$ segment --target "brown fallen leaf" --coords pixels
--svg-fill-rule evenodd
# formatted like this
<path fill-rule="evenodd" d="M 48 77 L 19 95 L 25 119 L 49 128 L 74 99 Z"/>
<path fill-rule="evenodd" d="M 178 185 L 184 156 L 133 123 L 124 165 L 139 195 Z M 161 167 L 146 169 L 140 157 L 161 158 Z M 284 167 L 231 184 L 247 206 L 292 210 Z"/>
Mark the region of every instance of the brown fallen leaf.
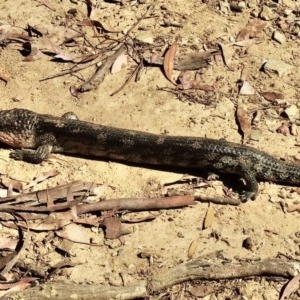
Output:
<path fill-rule="evenodd" d="M 6 83 L 9 81 L 11 76 L 10 75 L 7 71 L 2 68 L 0 68 L 0 79 Z"/>
<path fill-rule="evenodd" d="M 251 133 L 251 118 L 248 113 L 245 105 L 243 105 L 240 101 L 237 106 L 237 108 L 236 113 L 238 122 L 241 130 L 243 134 L 243 143 L 247 143 L 250 139 Z"/>
<path fill-rule="evenodd" d="M 243 40 L 250 39 L 255 37 L 260 33 L 261 33 L 266 25 L 266 23 L 258 20 L 255 20 L 251 22 L 239 32 L 236 38 L 237 43 L 238 42 Z"/>
<path fill-rule="evenodd" d="M 47 172 L 43 172 L 39 175 L 33 180 L 26 185 L 23 190 L 23 191 L 27 191 L 33 187 L 49 178 L 57 176 L 59 173 L 60 172 L 55 169 Z"/>
<path fill-rule="evenodd" d="M 1 180 L 2 185 L 3 185 L 7 188 L 8 188 L 12 187 L 15 191 L 16 190 L 20 192 L 23 191 L 23 186 L 22 182 L 18 180 L 5 177 Z"/>
<path fill-rule="evenodd" d="M 212 226 L 212 225 L 214 221 L 216 211 L 215 210 L 213 207 L 209 206 L 207 210 L 205 218 L 203 224 L 203 229 L 205 229 Z"/>
<path fill-rule="evenodd" d="M 5 290 L 6 288 L 6 291 L 4 291 L 0 292 L 0 298 L 3 299 L 3 298 L 6 294 L 15 293 L 23 290 L 31 286 L 31 283 L 39 279 L 35 277 L 24 277 L 26 278 L 22 278 L 20 281 L 11 283 L 1 284 L 0 285 L 0 290 Z"/>
<path fill-rule="evenodd" d="M 265 98 L 265 99 L 269 101 L 274 102 L 279 99 L 280 100 L 284 99 L 284 95 L 282 93 L 272 92 L 263 92 L 259 94 Z"/>
<path fill-rule="evenodd" d="M 221 49 L 223 58 L 224 60 L 225 65 L 229 67 L 231 63 L 234 52 L 234 49 L 228 45 L 222 44 L 223 43 L 218 43 Z"/>
<path fill-rule="evenodd" d="M 299 286 L 300 280 L 300 274 L 297 275 L 291 279 L 285 287 L 283 292 L 279 300 L 288 300 L 293 293 L 298 290 L 300 285 Z"/>
<path fill-rule="evenodd" d="M 164 57 L 163 66 L 164 71 L 166 76 L 168 80 L 174 84 L 175 84 L 173 81 L 172 76 L 174 68 L 174 60 L 176 52 L 177 46 L 177 42 L 175 41 L 169 48 L 166 52 Z"/>
<path fill-rule="evenodd" d="M 100 22 L 96 20 L 87 19 L 83 19 L 77 23 L 77 25 L 82 26 L 90 26 L 95 27 L 98 33 L 117 33 L 121 31 L 117 31 L 111 30 L 109 29 Z"/>
<path fill-rule="evenodd" d="M 123 228 L 120 218 L 116 217 L 109 217 L 104 219 L 103 224 L 105 227 L 105 237 L 108 239 L 114 239 L 119 238 L 124 235 L 127 234 L 131 233 L 131 231 Z"/>
<path fill-rule="evenodd" d="M 206 92 L 215 90 L 215 86 L 211 85 L 205 84 L 197 80 L 189 80 L 187 71 L 182 71 L 179 76 L 177 80 L 181 83 L 178 84 L 178 88 L 183 90 L 192 89 L 197 89 L 206 91 L 208 91 Z"/>
<path fill-rule="evenodd" d="M 76 243 L 86 244 L 90 244 L 90 238 L 87 233 L 87 229 L 82 226 L 75 224 L 71 223 L 73 224 L 66 225 L 63 229 L 56 232 L 57 235 L 62 238 L 72 241 Z"/>
<path fill-rule="evenodd" d="M 3 249 L 10 250 L 14 250 L 16 248 L 18 241 L 18 240 L 14 238 L 2 237 L 0 239 L 0 249 L 3 250 Z"/>
<path fill-rule="evenodd" d="M 276 132 L 283 134 L 285 136 L 289 135 L 290 134 L 290 130 L 288 126 L 289 125 L 287 125 L 284 123 L 282 123 L 280 127 L 276 129 Z"/>
<path fill-rule="evenodd" d="M 247 39 L 240 41 L 234 42 L 233 45 L 235 46 L 244 47 L 248 47 L 262 42 L 260 40 L 256 38 L 251 38 L 253 39 Z"/>
<path fill-rule="evenodd" d="M 193 241 L 190 245 L 188 251 L 188 255 L 187 255 L 189 259 L 193 258 L 196 252 L 197 248 L 199 244 L 199 240 L 197 239 Z"/>
<path fill-rule="evenodd" d="M 8 24 L 3 24 L 1 25 L 0 26 L 0 41 L 2 41 L 6 39 L 7 37 L 7 36 L 11 30 L 12 28 L 12 26 Z"/>

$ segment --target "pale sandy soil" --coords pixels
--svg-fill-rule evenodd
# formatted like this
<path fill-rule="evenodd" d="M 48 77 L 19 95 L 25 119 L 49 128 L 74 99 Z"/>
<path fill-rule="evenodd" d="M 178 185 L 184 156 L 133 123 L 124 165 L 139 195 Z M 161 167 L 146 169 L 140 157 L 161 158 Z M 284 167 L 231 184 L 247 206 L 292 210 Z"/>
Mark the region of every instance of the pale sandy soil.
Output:
<path fill-rule="evenodd" d="M 212 63 L 199 77 L 207 84 L 217 84 L 218 88 L 210 93 L 201 92 L 204 97 L 211 97 L 211 105 L 181 101 L 173 94 L 157 90 L 157 87 L 173 87 L 159 68 L 147 68 L 142 71 L 140 81 L 130 83 L 116 96 L 109 95 L 122 85 L 131 70 L 126 68 L 118 73 L 108 75 L 98 89 L 73 97 L 69 90 L 70 86 L 78 86 L 93 73 L 93 67 L 78 73 L 45 81 L 39 81 L 50 75 L 59 73 L 73 64 L 53 62 L 46 54 L 36 61 L 26 62 L 20 52 L 21 44 L 10 44 L 1 49 L 0 65 L 11 77 L 8 83 L 0 82 L 0 109 L 25 108 L 41 113 L 48 113 L 58 116 L 71 110 L 81 119 L 107 125 L 150 132 L 192 136 L 204 136 L 218 139 L 222 138 L 239 143 L 241 138 L 235 116 L 235 103 L 242 98 L 250 109 L 256 110 L 271 104 L 259 96 L 238 96 L 237 84 L 244 64 L 248 67 L 247 79 L 257 91 L 280 91 L 288 103 L 298 105 L 300 52 L 298 37 L 286 34 L 287 41 L 281 44 L 271 39 L 274 28 L 274 19 L 266 22 L 266 28 L 259 34 L 260 42 L 244 50 L 236 46 L 230 69 L 223 64 Z M 232 260 L 274 258 L 280 253 L 297 260 L 299 253 L 299 213 L 284 213 L 279 201 L 290 203 L 299 199 L 299 194 L 286 187 L 269 183 L 260 183 L 257 201 L 248 202 L 237 207 L 212 205 L 216 212 L 216 217 L 211 227 L 202 231 L 202 224 L 209 204 L 199 203 L 192 207 L 163 211 L 154 221 L 135 224 L 124 224 L 133 232 L 126 236 L 124 246 L 117 240 L 105 240 L 102 229 L 85 231 L 102 245 L 98 247 L 78 244 L 73 244 L 71 260 L 77 265 L 54 278 L 84 283 L 98 283 L 116 286 L 133 282 L 142 278 L 143 274 L 154 274 L 188 260 L 187 253 L 192 240 L 200 239 L 195 257 L 204 256 L 222 249 L 224 257 Z M 76 180 L 94 181 L 108 186 L 103 193 L 105 199 L 123 197 L 148 197 L 160 195 L 165 191 L 163 184 L 181 178 L 181 174 L 128 166 L 124 164 L 79 158 L 56 154 L 48 161 L 40 165 L 34 165 L 9 159 L 9 149 L 0 149 L 0 172 L 22 181 L 28 181 L 45 171 L 56 169 L 60 174 L 35 188 L 42 188 Z M 217 2 L 211 1 L 207 4 L 195 0 L 189 1 L 158 1 L 151 15 L 156 17 L 142 21 L 139 27 L 146 30 L 134 30 L 132 36 L 144 34 L 163 42 L 163 48 L 178 37 L 178 56 L 181 51 L 202 50 L 204 44 L 217 43 L 230 44 L 241 30 L 261 7 L 254 0 L 251 7 L 240 13 L 220 13 Z M 67 20 L 67 10 L 77 7 L 79 21 L 86 12 L 86 6 L 79 1 L 76 5 L 70 1 L 51 1 L 48 8 L 37 1 L 14 0 L 0 2 L 0 23 L 15 25 L 15 31 L 20 33 L 28 25 L 46 28 L 67 24 L 74 27 L 75 20 Z M 261 116 L 256 126 L 260 131 L 259 142 L 251 140 L 250 145 L 282 158 L 300 159 L 298 135 L 283 135 L 275 131 L 286 119 L 280 119 L 281 108 L 260 110 Z M 98 11 L 93 17 L 112 30 L 126 30 L 144 13 L 148 4 L 126 3 L 122 6 L 97 0 Z M 255 279 L 231 282 L 223 292 L 205 299 L 240 299 L 236 287 L 241 288 L 243 299 L 277 299 L 282 284 Z M 47 249 L 39 249 L 45 233 L 34 234 L 26 253 L 25 262 L 35 260 L 39 264 L 54 265 L 63 258 L 53 249 L 62 241 L 56 236 L 47 245 Z M 266 74 L 259 70 L 266 59 L 277 59 L 294 66 L 293 70 L 279 77 L 276 73 Z M 222 194 L 224 184 L 220 181 L 213 181 L 208 189 L 201 189 L 201 193 L 212 196 Z M 151 266 L 148 261 L 137 256 L 140 251 L 150 252 L 158 257 Z M 173 22 L 183 23 L 183 27 L 160 26 L 167 17 Z M 252 238 L 254 245 L 252 250 L 243 249 L 242 242 L 248 237 Z M 274 7 L 274 18 L 278 18 L 279 10 Z M 1 235 L 9 235 L 7 229 L 3 229 Z M 294 1 L 287 2 L 293 9 Z"/>

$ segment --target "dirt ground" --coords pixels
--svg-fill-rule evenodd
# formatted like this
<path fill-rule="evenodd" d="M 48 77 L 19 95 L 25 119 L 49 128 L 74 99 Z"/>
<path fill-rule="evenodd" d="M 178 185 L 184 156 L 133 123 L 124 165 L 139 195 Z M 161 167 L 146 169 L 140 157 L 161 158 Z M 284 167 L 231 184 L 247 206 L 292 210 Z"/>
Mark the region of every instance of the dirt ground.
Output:
<path fill-rule="evenodd" d="M 8 82 L 0 81 L 0 109 L 24 108 L 57 116 L 69 111 L 74 112 L 80 119 L 106 125 L 163 134 L 208 137 L 241 143 L 242 137 L 236 117 L 237 102 L 241 100 L 249 112 L 255 112 L 250 145 L 283 159 L 296 160 L 300 158 L 299 147 L 300 140 L 297 129 L 300 72 L 299 23 L 297 1 L 239 1 L 241 11 L 237 11 L 225 1 L 166 1 L 158 0 L 148 15 L 130 32 L 130 37 L 149 42 L 149 47 L 142 53 L 145 59 L 155 50 L 159 57 L 177 39 L 177 57 L 185 53 L 216 49 L 223 45 L 229 52 L 230 63 L 225 64 L 221 55 L 213 57 L 206 67 L 195 73 L 198 80 L 215 88 L 210 91 L 197 90 L 198 101 L 159 89 L 164 88 L 175 89 L 174 85 L 168 81 L 159 67 L 142 68 L 138 82 L 131 81 L 115 96 L 110 95 L 122 85 L 136 66 L 132 60 L 119 72 L 107 75 L 98 88 L 74 97 L 69 88 L 81 86 L 95 71 L 95 65 L 76 73 L 41 81 L 45 78 L 73 67 L 76 63 L 53 61 L 52 56 L 42 53 L 39 58 L 27 62 L 20 42 L 7 43 L 3 40 L 0 59 L 0 72 L 9 76 Z M 123 225 L 132 232 L 125 236 L 123 241 L 105 239 L 102 228 L 84 227 L 85 232 L 98 246 L 73 243 L 70 252 L 73 266 L 55 275 L 53 279 L 81 283 L 97 283 L 106 286 L 122 286 L 144 279 L 150 274 L 159 273 L 188 260 L 188 250 L 193 240 L 199 243 L 193 257 L 205 257 L 221 250 L 223 257 L 232 261 L 281 257 L 297 259 L 299 254 L 299 212 L 288 213 L 282 208 L 300 199 L 298 189 L 261 181 L 257 199 L 237 206 L 211 204 L 215 211 L 215 218 L 211 226 L 203 230 L 203 223 L 209 204 L 202 203 L 179 209 L 164 210 L 152 221 Z M 181 179 L 183 174 L 139 167 L 118 163 L 54 154 L 44 163 L 36 165 L 9 159 L 10 149 L 0 149 L 0 171 L 2 176 L 28 182 L 45 171 L 56 170 L 60 173 L 33 188 L 40 189 L 77 180 L 89 181 L 102 184 L 101 199 L 162 196 L 167 190 L 165 184 Z M 0 2 L 0 25 L 13 25 L 11 32 L 27 34 L 25 29 L 28 25 L 46 32 L 61 26 L 78 30 L 96 44 L 104 39 L 104 34 L 111 38 L 121 38 L 146 11 L 152 1 L 93 1 L 91 19 L 100 21 L 105 29 L 120 33 L 98 33 L 90 27 L 76 25 L 88 15 L 85 1 L 26 1 L 16 0 Z M 277 299 L 285 280 L 252 278 L 215 283 L 215 289 L 204 299 Z M 25 263 L 35 264 L 44 271 L 60 262 L 63 257 L 57 249 L 62 240 L 54 234 L 50 239 L 48 232 L 33 233 L 22 258 Z M 239 33 L 252 20 L 259 20 L 266 26 L 255 35 L 257 41 L 246 47 L 232 45 Z M 190 282 L 153 295 L 153 299 L 169 298 L 196 299 L 197 295 L 190 292 L 180 293 L 191 286 L 201 286 L 205 282 Z M 223 195 L 226 188 L 221 180 L 211 180 L 195 189 L 196 193 L 210 196 Z M 76 54 L 78 58 L 91 49 L 79 37 L 73 47 L 60 45 L 64 54 Z M 238 80 L 249 82 L 255 92 L 250 95 L 239 95 Z M 274 91 L 283 95 L 280 100 L 268 101 L 258 93 Z M 266 61 L 282 62 L 284 71 L 261 68 Z M 1 237 L 9 237 L 17 234 L 2 226 Z M 253 245 L 248 249 L 242 245 L 245 238 L 251 238 Z M 138 257 L 141 252 L 149 253 L 153 261 Z M 129 217 L 135 218 L 150 214 L 146 213 L 128 213 Z M 32 46 L 43 38 L 34 36 Z M 180 71 L 173 71 L 173 78 L 177 78 Z M 273 31 L 282 34 L 278 40 Z M 277 130 L 284 123 L 284 132 Z M 292 112 L 285 110 L 290 107 L 294 108 Z"/>

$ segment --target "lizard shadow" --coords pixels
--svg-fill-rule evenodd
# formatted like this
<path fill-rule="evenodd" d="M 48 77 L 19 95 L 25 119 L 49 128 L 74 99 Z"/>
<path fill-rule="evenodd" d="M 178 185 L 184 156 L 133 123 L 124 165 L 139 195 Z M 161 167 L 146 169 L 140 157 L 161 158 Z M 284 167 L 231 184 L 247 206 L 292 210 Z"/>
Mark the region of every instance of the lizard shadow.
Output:
<path fill-rule="evenodd" d="M 196 169 L 181 167 L 161 166 L 144 164 L 140 163 L 126 162 L 120 160 L 116 160 L 101 158 L 101 161 L 106 162 L 112 162 L 122 164 L 131 167 L 136 167 L 151 170 L 155 170 L 165 172 L 169 172 L 179 174 L 192 176 L 202 178 L 205 180 L 212 181 L 208 178 L 212 175 L 216 175 L 217 178 L 211 179 L 214 180 L 218 180 L 222 182 L 226 188 L 232 189 L 232 191 L 240 195 L 245 188 L 245 186 L 243 182 L 239 176 L 235 174 L 226 174 L 209 169 Z M 99 158 L 90 157 L 87 159 L 92 160 L 99 161 Z M 81 156 L 77 155 L 73 157 L 80 157 L 86 159 L 86 156 Z M 69 155 L 72 156 L 74 155 Z"/>

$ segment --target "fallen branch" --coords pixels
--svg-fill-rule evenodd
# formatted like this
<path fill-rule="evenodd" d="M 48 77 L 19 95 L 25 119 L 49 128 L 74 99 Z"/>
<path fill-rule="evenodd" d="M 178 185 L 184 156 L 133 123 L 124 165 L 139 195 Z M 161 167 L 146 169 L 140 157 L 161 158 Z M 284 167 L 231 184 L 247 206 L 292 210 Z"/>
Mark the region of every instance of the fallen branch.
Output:
<path fill-rule="evenodd" d="M 158 292 L 168 287 L 190 280 L 215 280 L 226 279 L 245 278 L 253 276 L 271 276 L 287 278 L 291 278 L 298 274 L 300 263 L 299 261 L 288 261 L 280 259 L 266 259 L 260 261 L 256 260 L 232 263 L 227 260 L 211 262 L 204 258 L 198 258 L 179 265 L 165 272 L 161 272 L 149 278 L 148 282 L 143 280 L 131 285 L 123 287 L 106 287 L 95 284 L 78 284 L 66 282 L 58 282 L 52 281 L 14 294 L 10 293 L 2 299 L 44 300 L 50 299 L 63 300 L 73 298 L 85 300 L 100 299 L 132 299 L 140 297 L 145 297 L 154 292 Z"/>
<path fill-rule="evenodd" d="M 194 196 L 186 195 L 184 196 L 163 197 L 153 198 L 146 198 L 136 199 L 132 198 L 118 199 L 114 199 L 87 204 L 79 205 L 77 207 L 77 211 L 78 215 L 89 212 L 105 210 L 110 210 L 114 209 L 134 211 L 152 210 L 174 208 L 187 206 L 193 204 L 194 200 Z"/>

